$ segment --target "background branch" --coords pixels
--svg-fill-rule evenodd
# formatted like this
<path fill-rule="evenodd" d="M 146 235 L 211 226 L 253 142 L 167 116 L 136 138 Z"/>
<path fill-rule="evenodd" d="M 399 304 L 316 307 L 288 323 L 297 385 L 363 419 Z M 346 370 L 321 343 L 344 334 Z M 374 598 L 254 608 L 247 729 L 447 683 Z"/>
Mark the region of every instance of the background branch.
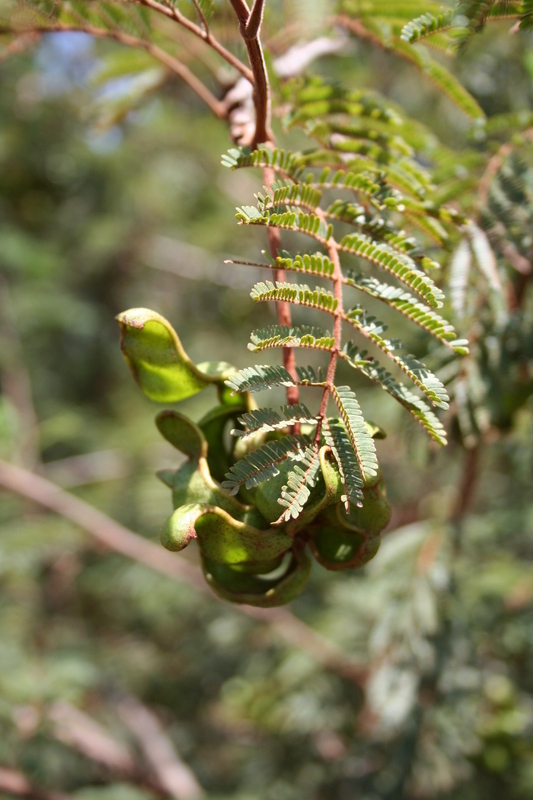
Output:
<path fill-rule="evenodd" d="M 0 767 L 0 792 L 4 792 L 16 797 L 28 798 L 28 800 L 70 800 L 69 796 L 63 793 L 45 790 L 32 785 L 23 773 L 16 770 Z"/>
<path fill-rule="evenodd" d="M 212 598 L 211 590 L 204 580 L 201 570 L 181 557 L 171 556 L 160 546 L 137 535 L 85 502 L 29 471 L 4 461 L 0 459 L 0 487 L 31 500 L 69 520 L 90 534 L 107 548 L 143 564 L 173 579 L 187 583 L 196 590 Z M 245 606 L 229 606 L 236 612 L 266 624 L 269 628 L 293 647 L 297 647 L 306 652 L 325 668 L 360 685 L 364 683 L 366 673 L 330 641 L 326 639 L 285 609 L 264 609 Z"/>
<path fill-rule="evenodd" d="M 176 800 L 195 800 L 204 796 L 204 792 L 192 770 L 179 758 L 173 745 L 155 714 L 137 700 L 131 697 L 121 703 L 119 709 L 120 717 L 132 735 L 137 741 L 152 771 L 157 778 L 157 783 L 168 795 Z"/>
<path fill-rule="evenodd" d="M 217 117 L 223 119 L 227 117 L 227 111 L 225 105 L 216 98 L 212 93 L 191 71 L 187 66 L 161 48 L 148 41 L 117 30 L 108 30 L 89 25 L 68 25 L 61 23 L 54 23 L 49 25 L 32 27 L 25 31 L 26 35 L 43 34 L 53 32 L 83 32 L 95 37 L 112 39 L 124 45 L 143 49 L 184 81 L 192 90 L 209 108 Z M 10 31 L 0 28 L 0 33 L 5 33 Z"/>

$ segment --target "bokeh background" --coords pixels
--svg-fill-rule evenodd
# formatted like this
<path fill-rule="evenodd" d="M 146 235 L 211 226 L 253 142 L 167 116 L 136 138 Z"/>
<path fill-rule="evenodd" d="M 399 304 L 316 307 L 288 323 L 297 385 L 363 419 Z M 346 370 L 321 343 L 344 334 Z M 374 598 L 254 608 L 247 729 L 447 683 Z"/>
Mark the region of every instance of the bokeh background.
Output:
<path fill-rule="evenodd" d="M 434 448 L 385 394 L 361 386 L 361 404 L 388 433 L 379 450 L 394 515 L 377 558 L 363 571 L 329 574 L 315 564 L 309 587 L 289 611 L 345 654 L 344 668 L 284 639 L 274 625 L 248 617 L 210 595 L 102 548 L 76 525 L 8 492 L 0 493 L 0 766 L 27 777 L 38 797 L 70 797 L 82 800 L 140 800 L 171 795 L 162 791 L 137 729 L 155 730 L 199 783 L 189 791 L 213 800 L 398 800 L 421 797 L 454 800 L 525 800 L 533 796 L 533 508 L 532 405 L 526 396 L 513 404 L 503 426 L 488 428 L 482 445 L 466 450 L 456 434 L 445 451 Z M 153 473 L 178 462 L 152 423 L 157 409 L 135 386 L 120 353 L 115 314 L 130 307 L 147 305 L 171 319 L 193 361 L 226 360 L 241 367 L 253 362 L 246 348 L 249 331 L 271 321 L 271 310 L 253 305 L 248 293 L 255 276 L 249 268 L 223 265 L 227 257 L 255 258 L 265 244 L 261 233 L 236 227 L 233 207 L 249 202 L 260 187 L 258 176 L 224 171 L 219 157 L 228 146 L 228 132 L 178 82 L 166 82 L 131 112 L 123 99 L 137 88 L 126 81 L 101 84 L 102 58 L 120 47 L 70 34 L 46 36 L 34 47 L 0 64 L 0 457 L 38 473 L 151 541 L 171 509 L 169 492 Z M 342 53 L 316 61 L 312 69 L 352 87 L 375 87 L 427 125 L 449 146 L 461 150 L 469 135 L 464 117 L 408 64 L 354 41 Z M 533 38 L 509 36 L 507 25 L 482 34 L 453 69 L 489 115 L 533 109 Z M 205 392 L 182 407 L 197 420 L 214 399 Z M 286 4 L 296 20 L 305 18 L 305 4 Z M 281 142 L 301 144 L 301 134 L 285 135 L 276 121 Z M 525 331 L 531 358 L 531 322 Z M 16 787 L 0 798 L 20 797 Z"/>

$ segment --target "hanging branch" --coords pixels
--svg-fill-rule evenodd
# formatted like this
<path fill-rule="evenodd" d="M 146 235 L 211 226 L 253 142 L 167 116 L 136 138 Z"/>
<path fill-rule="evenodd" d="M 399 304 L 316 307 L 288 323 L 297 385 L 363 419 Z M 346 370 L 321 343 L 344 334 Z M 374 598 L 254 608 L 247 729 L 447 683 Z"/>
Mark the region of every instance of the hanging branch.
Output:
<path fill-rule="evenodd" d="M 271 130 L 271 107 L 269 82 L 260 38 L 260 32 L 264 9 L 264 0 L 256 0 L 250 13 L 245 0 L 230 0 L 239 21 L 239 29 L 247 48 L 249 58 L 253 73 L 253 97 L 255 112 L 255 130 L 251 144 L 253 149 L 260 144 L 274 145 L 274 137 Z M 283 350 L 283 363 L 296 385 L 285 388 L 288 405 L 299 404 L 299 391 L 296 383 L 297 377 L 294 349 L 286 346 Z M 292 327 L 292 317 L 289 304 L 279 300 L 276 304 L 278 324 L 288 327 Z M 270 227 L 267 233 L 271 257 L 276 259 L 281 249 L 281 236 L 279 230 Z M 266 166 L 262 172 L 264 185 L 270 186 L 275 178 L 274 172 Z M 277 281 L 285 281 L 285 270 L 277 269 L 275 273 Z M 295 427 L 295 433 L 299 433 L 299 423 Z"/>

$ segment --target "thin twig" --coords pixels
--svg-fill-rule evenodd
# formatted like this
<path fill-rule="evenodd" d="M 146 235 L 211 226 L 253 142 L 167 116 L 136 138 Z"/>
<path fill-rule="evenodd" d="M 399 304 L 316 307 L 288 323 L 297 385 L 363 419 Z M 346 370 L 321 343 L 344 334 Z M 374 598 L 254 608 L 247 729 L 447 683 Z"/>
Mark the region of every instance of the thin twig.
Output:
<path fill-rule="evenodd" d="M 262 47 L 259 36 L 264 4 L 264 0 L 255 0 L 252 17 L 245 0 L 230 0 L 239 22 L 239 28 L 247 49 L 250 64 L 252 68 L 254 92 L 253 96 L 256 115 L 254 136 L 250 144 L 253 149 L 259 144 L 272 142 L 273 138 L 270 125 L 271 108 L 270 99 L 270 90 Z M 248 34 L 248 25 L 251 21 L 250 31 Z"/>
<path fill-rule="evenodd" d="M 210 31 L 205 31 L 182 14 L 175 6 L 168 4 L 160 3 L 155 0 L 135 0 L 138 4 L 143 5 L 173 20 L 190 32 L 204 41 L 228 63 L 232 66 L 251 83 L 253 83 L 254 77 L 252 71 L 244 64 L 232 53 L 228 50 L 212 35 Z"/>
<path fill-rule="evenodd" d="M 58 792 L 45 790 L 32 785 L 23 773 L 16 770 L 0 767 L 0 792 L 4 792 L 17 797 L 28 798 L 28 800 L 70 800 L 68 795 Z"/>
<path fill-rule="evenodd" d="M 278 324 L 292 328 L 292 318 L 290 304 L 284 301 L 276 301 L 276 308 Z M 279 229 L 269 226 L 267 230 L 270 254 L 273 259 L 277 258 L 281 249 L 281 237 Z M 297 376 L 294 349 L 289 347 L 284 347 L 282 352 L 283 354 L 283 364 L 295 382 L 298 380 Z M 286 391 L 287 403 L 291 405 L 299 404 L 299 390 L 297 385 L 292 387 L 286 387 Z M 265 167 L 263 170 L 263 182 L 269 188 L 275 179 L 275 174 L 271 168 Z M 286 275 L 285 270 L 281 269 L 275 269 L 275 281 L 284 283 Z M 295 428 L 295 433 L 299 433 L 299 424 Z"/>
<path fill-rule="evenodd" d="M 252 40 L 258 38 L 263 18 L 265 0 L 255 0 L 251 11 L 243 34 L 244 38 Z"/>
<path fill-rule="evenodd" d="M 196 800 L 204 796 L 204 791 L 193 772 L 179 757 L 173 744 L 168 737 L 156 715 L 133 697 L 122 702 L 119 707 L 119 713 L 122 720 L 132 735 L 137 741 L 159 785 L 167 795 L 176 800 Z"/>
<path fill-rule="evenodd" d="M 53 23 L 49 25 L 33 26 L 24 32 L 28 34 L 56 32 L 83 32 L 98 38 L 105 38 L 112 39 L 127 46 L 142 48 L 184 81 L 202 100 L 218 118 L 223 119 L 227 118 L 227 111 L 225 105 L 219 101 L 205 85 L 192 73 L 190 69 L 174 57 L 148 40 L 135 37 L 118 30 L 108 30 L 89 25 L 69 25 L 62 23 Z M 0 33 L 10 31 L 7 29 L 1 28 Z"/>
<path fill-rule="evenodd" d="M 108 770 L 118 776 L 139 782 L 140 772 L 138 762 L 126 746 L 112 737 L 104 728 L 83 712 L 68 703 L 62 702 L 55 702 L 47 709 L 46 720 L 50 724 L 53 737 L 95 762 L 102 765 Z"/>
<path fill-rule="evenodd" d="M 466 512 L 471 505 L 473 500 L 475 487 L 479 476 L 479 460 L 481 449 L 481 444 L 479 443 L 472 448 L 466 450 L 457 500 L 453 509 L 451 517 L 451 521 L 456 524 L 460 523 Z"/>
<path fill-rule="evenodd" d="M 184 582 L 203 594 L 213 597 L 199 568 L 182 558 L 170 555 L 158 545 L 139 536 L 80 499 L 31 472 L 4 461 L 0 459 L 0 487 L 26 498 L 54 512 L 76 524 L 108 548 L 178 581 Z M 275 633 L 290 644 L 306 652 L 325 668 L 360 685 L 365 681 L 365 671 L 340 650 L 334 643 L 323 637 L 286 609 L 265 609 L 243 606 L 231 606 L 235 612 L 264 623 Z"/>
<path fill-rule="evenodd" d="M 24 33 L 17 36 L 0 51 L 0 62 L 14 55 L 18 55 L 29 47 L 34 45 L 40 37 L 40 34 L 36 33 Z"/>
<path fill-rule="evenodd" d="M 209 36 L 209 27 L 206 16 L 203 12 L 198 0 L 193 0 L 193 3 L 196 9 L 198 16 L 199 16 L 206 34 Z"/>
<path fill-rule="evenodd" d="M 333 278 L 334 286 L 334 295 L 337 302 L 334 318 L 334 349 L 331 354 L 326 377 L 327 385 L 323 393 L 319 411 L 319 420 L 315 436 L 316 444 L 320 441 L 322 430 L 322 421 L 326 416 L 328 400 L 331 390 L 334 385 L 338 356 L 341 349 L 342 337 L 343 295 L 343 287 L 344 277 L 342 271 L 337 243 L 331 236 L 327 243 L 328 255 L 334 266 Z M 326 214 L 322 209 L 317 207 L 314 213 L 326 224 Z"/>
<path fill-rule="evenodd" d="M 5 358 L 2 371 L 2 389 L 4 397 L 12 402 L 19 416 L 21 429 L 20 444 L 16 449 L 16 455 L 11 455 L 24 466 L 30 469 L 35 469 L 40 462 L 39 430 L 37 414 L 34 407 L 31 378 L 25 363 L 22 344 L 17 327 L 16 315 L 13 310 L 13 304 L 9 286 L 4 277 L 0 274 L 0 336 L 5 337 L 7 358 Z"/>
<path fill-rule="evenodd" d="M 479 183 L 478 193 L 476 203 L 478 211 L 484 206 L 487 201 L 491 184 L 505 161 L 511 154 L 515 146 L 514 142 L 505 142 L 499 149 L 488 161 L 487 166 Z M 525 141 L 529 141 L 533 140 L 533 128 L 529 128 L 521 134 Z"/>

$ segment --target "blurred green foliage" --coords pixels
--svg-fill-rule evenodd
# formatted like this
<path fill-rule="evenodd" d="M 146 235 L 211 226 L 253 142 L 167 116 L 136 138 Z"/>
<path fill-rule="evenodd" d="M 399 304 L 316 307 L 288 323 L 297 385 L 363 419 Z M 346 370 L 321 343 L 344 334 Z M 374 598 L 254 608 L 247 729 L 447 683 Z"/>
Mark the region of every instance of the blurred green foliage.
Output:
<path fill-rule="evenodd" d="M 376 423 L 387 422 L 388 437 L 379 448 L 394 516 L 377 558 L 361 572 L 330 574 L 315 566 L 307 591 L 291 606 L 294 613 L 360 663 L 366 675 L 366 688 L 325 669 L 299 648 L 282 644 L 265 627 L 226 605 L 119 556 L 101 551 L 73 525 L 3 492 L 0 507 L 0 765 L 22 771 L 38 790 L 62 791 L 80 800 L 142 800 L 158 793 L 110 770 L 59 737 L 52 710 L 65 702 L 82 711 L 133 752 L 137 746 L 119 711 L 126 697 L 135 696 L 157 714 L 181 758 L 192 768 L 210 800 L 407 800 L 432 797 L 447 800 L 526 800 L 533 795 L 533 474 L 531 379 L 532 287 L 496 248 L 505 312 L 474 269 L 468 278 L 471 288 L 455 325 L 475 342 L 472 357 L 459 375 L 451 369 L 449 380 L 458 384 L 452 444 L 437 453 L 387 399 L 361 388 L 361 405 L 371 402 Z M 244 366 L 252 361 L 243 346 L 251 327 L 270 324 L 269 310 L 256 307 L 248 297 L 252 271 L 222 266 L 223 258 L 256 253 L 258 236 L 235 227 L 231 208 L 259 187 L 248 174 L 228 173 L 218 165 L 228 133 L 178 85 L 170 84 L 116 124 L 105 128 L 87 77 L 114 46 L 50 36 L 37 49 L 0 64 L 0 457 L 33 467 L 140 534 L 155 540 L 161 520 L 172 510 L 167 489 L 152 475 L 158 467 L 176 468 L 176 456 L 154 428 L 152 404 L 133 389 L 118 348 L 114 315 L 124 308 L 147 305 L 173 321 L 194 361 L 210 357 Z M 376 87 L 432 128 L 456 154 L 457 178 L 478 177 L 491 151 L 471 142 L 463 117 L 407 64 L 360 42 L 356 57 L 323 58 L 315 69 L 350 86 Z M 516 36 L 496 27 L 474 40 L 457 63 L 456 72 L 489 116 L 532 109 L 531 34 Z M 198 420 L 211 404 L 210 389 L 183 408 Z M 471 184 L 456 201 L 471 211 L 477 189 Z M 524 236 L 512 238 L 519 249 L 530 229 L 531 210 L 522 221 Z M 526 165 L 532 162 L 527 141 L 516 145 Z M 477 154 L 476 168 L 468 173 L 466 149 Z M 506 301 L 521 294 L 520 309 Z"/>

